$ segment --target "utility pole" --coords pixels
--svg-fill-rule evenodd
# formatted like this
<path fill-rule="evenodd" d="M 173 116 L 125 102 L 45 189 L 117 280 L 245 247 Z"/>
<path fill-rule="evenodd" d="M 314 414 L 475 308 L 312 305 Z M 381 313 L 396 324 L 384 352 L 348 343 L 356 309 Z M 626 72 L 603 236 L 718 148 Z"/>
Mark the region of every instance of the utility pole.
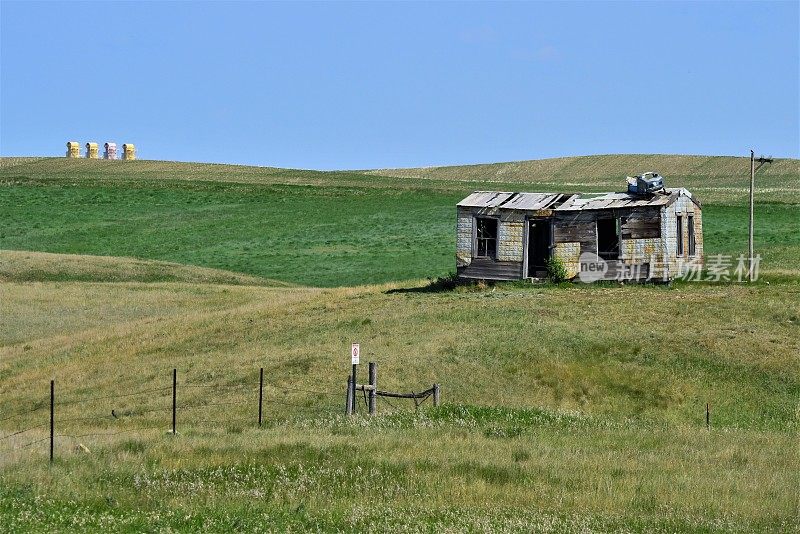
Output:
<path fill-rule="evenodd" d="M 748 252 L 749 264 L 748 275 L 748 279 L 751 283 L 753 276 L 754 254 L 753 234 L 754 232 L 754 185 L 755 163 L 754 152 L 751 148 L 750 167 L 750 180 L 749 203 L 749 229 Z"/>
<path fill-rule="evenodd" d="M 756 161 L 760 162 L 759 168 L 765 163 L 772 163 L 773 159 L 761 157 L 756 160 L 754 155 L 754 151 L 751 148 L 750 169 L 750 181 L 749 204 L 749 231 L 748 252 L 749 260 L 748 279 L 751 283 L 753 281 L 754 263 L 754 245 L 753 241 L 754 227 L 754 177 L 756 169 L 755 164 Z"/>

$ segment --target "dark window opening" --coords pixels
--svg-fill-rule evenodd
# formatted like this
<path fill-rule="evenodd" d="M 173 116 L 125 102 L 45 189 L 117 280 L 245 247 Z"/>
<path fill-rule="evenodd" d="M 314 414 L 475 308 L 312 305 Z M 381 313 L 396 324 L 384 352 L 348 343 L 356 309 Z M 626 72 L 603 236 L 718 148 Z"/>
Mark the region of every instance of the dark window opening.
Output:
<path fill-rule="evenodd" d="M 694 217 L 690 215 L 691 216 L 687 216 L 687 223 L 688 245 L 688 252 L 689 256 L 694 256 L 696 252 L 696 248 L 694 226 Z"/>
<path fill-rule="evenodd" d="M 604 259 L 618 259 L 619 255 L 619 219 L 615 218 L 598 219 L 597 224 L 598 256 Z"/>
<path fill-rule="evenodd" d="M 677 255 L 681 257 L 684 253 L 683 232 L 683 217 L 678 214 L 676 225 Z"/>
<path fill-rule="evenodd" d="M 483 257 L 496 258 L 497 252 L 498 220 L 493 218 L 476 218 L 476 257 Z"/>

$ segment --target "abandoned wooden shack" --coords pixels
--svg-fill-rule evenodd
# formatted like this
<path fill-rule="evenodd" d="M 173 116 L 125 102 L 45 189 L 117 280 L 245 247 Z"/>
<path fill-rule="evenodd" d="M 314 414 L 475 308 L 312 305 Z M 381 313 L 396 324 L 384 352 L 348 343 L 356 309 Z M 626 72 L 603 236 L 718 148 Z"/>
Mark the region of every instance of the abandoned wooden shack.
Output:
<path fill-rule="evenodd" d="M 585 253 L 589 252 L 603 260 L 605 270 L 598 279 L 611 280 L 651 279 L 667 282 L 680 275 L 683 270 L 702 261 L 703 247 L 701 205 L 688 190 L 679 187 L 645 195 L 628 193 L 578 194 L 476 191 L 457 204 L 457 272 L 460 278 L 492 280 L 540 279 L 547 276 L 547 265 L 550 258 L 558 258 L 565 268 L 570 279 L 577 277 L 585 267 Z"/>

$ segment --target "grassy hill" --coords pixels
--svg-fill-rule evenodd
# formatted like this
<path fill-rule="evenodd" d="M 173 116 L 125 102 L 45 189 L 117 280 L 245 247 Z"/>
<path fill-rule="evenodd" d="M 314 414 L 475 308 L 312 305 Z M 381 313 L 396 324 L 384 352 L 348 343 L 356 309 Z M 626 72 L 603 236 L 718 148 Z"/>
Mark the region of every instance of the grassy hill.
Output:
<path fill-rule="evenodd" d="M 203 181 L 246 184 L 363 187 L 383 189 L 420 189 L 461 193 L 480 187 L 486 188 L 518 190 L 523 188 L 540 191 L 615 191 L 625 187 L 624 176 L 653 169 L 667 177 L 667 186 L 691 188 L 704 202 L 733 204 L 746 202 L 749 189 L 749 158 L 722 156 L 644 155 L 604 155 L 571 157 L 500 163 L 439 167 L 353 171 L 320 171 L 234 165 L 138 160 L 133 162 L 58 158 L 0 158 L 0 177 L 5 181 L 16 179 L 55 182 L 70 180 L 90 179 L 96 184 L 123 179 L 142 181 Z M 793 204 L 800 204 L 800 159 L 777 159 L 758 170 L 757 200 Z"/>
<path fill-rule="evenodd" d="M 0 328 L 0 417 L 3 436 L 26 426 L 46 425 L 3 441 L 0 514 L 12 529 L 45 527 L 134 530 L 141 528 L 206 529 L 363 529 L 379 520 L 386 529 L 516 529 L 539 524 L 544 530 L 566 531 L 787 531 L 795 519 L 799 464 L 795 454 L 800 368 L 797 361 L 800 290 L 797 285 L 638 287 L 504 287 L 439 293 L 389 292 L 395 285 L 347 289 L 294 289 L 196 284 L 51 282 L 0 284 L 0 296 L 11 319 Z M 380 400 L 378 419 L 345 420 L 341 414 L 350 340 L 361 340 L 365 360 L 378 361 L 380 388 L 408 392 L 441 382 L 444 406 L 416 411 L 410 401 Z M 55 377 L 58 391 L 56 465 L 47 468 L 45 442 L 12 451 L 46 435 L 48 379 Z M 178 436 L 169 436 L 171 368 L 179 368 Z M 266 368 L 265 428 L 256 427 L 258 367 Z M 712 431 L 704 427 L 705 402 L 712 404 Z"/>
<path fill-rule="evenodd" d="M 749 193 L 749 158 L 722 156 L 642 155 L 616 155 L 584 156 L 489 164 L 402 169 L 383 169 L 369 172 L 373 174 L 414 179 L 495 183 L 504 184 L 533 184 L 540 190 L 581 192 L 590 188 L 594 190 L 616 191 L 624 186 L 623 177 L 652 169 L 666 177 L 668 187 L 682 186 L 691 189 L 705 202 L 722 203 L 745 203 Z M 800 161 L 795 159 L 778 159 L 758 170 L 757 188 L 758 200 L 794 204 L 800 203 Z"/>
<path fill-rule="evenodd" d="M 764 256 L 765 277 L 756 284 L 677 283 L 670 287 L 502 284 L 449 289 L 423 280 L 452 270 L 455 202 L 473 189 L 616 190 L 623 175 L 652 168 L 666 175 L 670 186 L 689 185 L 702 196 L 707 253 L 738 254 L 746 249 L 747 207 L 742 201 L 741 158 L 658 156 L 599 156 L 457 168 L 326 172 L 144 161 L 114 162 L 37 158 L 0 158 L 0 304 L 0 521 L 8 531 L 292 530 L 497 531 L 607 532 L 790 531 L 797 528 L 800 467 L 796 450 L 800 391 L 800 228 L 797 160 L 786 160 L 761 170 L 756 247 Z M 380 389 L 406 391 L 442 384 L 443 406 L 381 398 L 378 417 L 342 417 L 350 342 L 361 341 L 364 361 L 377 361 Z M 48 380 L 56 379 L 56 463 L 47 466 Z M 178 368 L 178 435 L 171 435 L 171 369 Z M 257 427 L 258 373 L 265 369 L 264 427 Z M 711 430 L 705 427 L 706 402 L 711 405 Z"/>
<path fill-rule="evenodd" d="M 240 285 L 272 285 L 285 287 L 289 284 L 269 280 L 245 274 L 165 262 L 119 257 L 59 254 L 25 251 L 0 250 L 0 282 L 51 281 L 134 282 L 174 282 Z"/>
<path fill-rule="evenodd" d="M 482 188 L 586 191 L 624 188 L 624 174 L 643 168 L 672 169 L 667 178 L 669 186 L 691 186 L 703 203 L 706 253 L 736 256 L 747 251 L 747 207 L 742 202 L 748 165 L 743 158 L 664 157 L 600 156 L 485 166 L 426 170 L 420 178 L 401 178 L 364 172 L 326 172 L 168 162 L 6 158 L 0 161 L 0 207 L 6 218 L 0 232 L 0 249 L 44 251 L 54 253 L 124 256 L 208 267 L 309 286 L 346 286 L 443 275 L 454 269 L 455 203 L 473 190 Z M 759 172 L 759 204 L 756 221 L 757 249 L 764 257 L 763 269 L 775 272 L 796 269 L 800 255 L 800 223 L 797 216 L 799 169 L 796 160 L 782 160 Z M 420 170 L 379 172 L 418 175 Z M 511 182 L 496 182 L 499 172 Z M 778 183 L 786 190 L 776 192 Z"/>

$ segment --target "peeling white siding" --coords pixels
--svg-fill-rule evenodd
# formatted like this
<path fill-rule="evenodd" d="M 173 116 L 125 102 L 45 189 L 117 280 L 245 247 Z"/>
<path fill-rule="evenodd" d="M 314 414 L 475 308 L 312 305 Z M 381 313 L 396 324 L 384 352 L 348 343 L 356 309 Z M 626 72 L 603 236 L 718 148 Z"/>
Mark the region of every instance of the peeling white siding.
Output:
<path fill-rule="evenodd" d="M 523 260 L 524 222 L 513 222 L 501 220 L 499 225 L 498 260 L 503 261 L 509 261 L 522 262 Z"/>
<path fill-rule="evenodd" d="M 702 222 L 701 210 L 687 196 L 681 196 L 671 205 L 661 209 L 661 219 L 663 258 L 659 277 L 666 279 L 674 278 L 684 273 L 689 262 L 697 262 L 702 263 L 703 251 Z M 694 219 L 695 245 L 695 255 L 689 257 L 688 215 L 693 215 Z M 677 215 L 682 215 L 683 255 L 679 257 L 677 253 L 678 249 L 677 236 Z"/>
<path fill-rule="evenodd" d="M 567 276 L 570 278 L 577 276 L 580 271 L 579 259 L 581 251 L 581 247 L 579 242 L 569 242 L 567 243 L 556 243 L 553 250 L 553 256 L 556 258 L 561 260 L 567 272 Z"/>
<path fill-rule="evenodd" d="M 456 239 L 456 263 L 458 268 L 482 269 L 494 275 L 502 269 L 505 276 L 522 276 L 522 266 L 525 255 L 525 229 L 527 217 L 550 217 L 552 212 L 548 213 L 490 207 L 459 206 L 457 210 Z M 654 279 L 670 280 L 681 274 L 679 270 L 689 261 L 701 262 L 703 253 L 703 227 L 700 207 L 688 196 L 681 194 L 670 205 L 662 206 L 658 212 L 660 220 L 660 237 L 648 237 L 626 238 L 620 240 L 619 260 L 608 260 L 624 267 L 647 264 L 650 269 L 642 271 Z M 473 261 L 473 236 L 476 217 L 498 217 L 497 261 L 484 259 Z M 558 242 L 554 244 L 553 255 L 562 261 L 570 277 L 578 276 L 580 267 L 581 242 L 571 240 L 578 239 L 582 232 L 574 232 L 576 236 L 568 235 L 569 242 Z M 680 258 L 676 257 L 677 251 L 676 213 L 682 215 L 684 245 L 684 255 Z M 586 211 L 575 214 L 574 224 L 594 223 L 601 211 Z M 695 255 L 689 258 L 688 214 L 694 216 Z M 620 208 L 606 210 L 616 216 L 624 216 L 634 212 L 642 216 L 638 208 Z M 637 234 L 626 230 L 626 236 Z M 649 235 L 657 235 L 653 227 Z M 478 264 L 489 261 L 488 266 Z M 640 231 L 638 235 L 648 235 Z"/>
<path fill-rule="evenodd" d="M 470 265 L 472 255 L 473 216 L 469 209 L 458 208 L 457 224 L 456 261 L 457 268 Z"/>

